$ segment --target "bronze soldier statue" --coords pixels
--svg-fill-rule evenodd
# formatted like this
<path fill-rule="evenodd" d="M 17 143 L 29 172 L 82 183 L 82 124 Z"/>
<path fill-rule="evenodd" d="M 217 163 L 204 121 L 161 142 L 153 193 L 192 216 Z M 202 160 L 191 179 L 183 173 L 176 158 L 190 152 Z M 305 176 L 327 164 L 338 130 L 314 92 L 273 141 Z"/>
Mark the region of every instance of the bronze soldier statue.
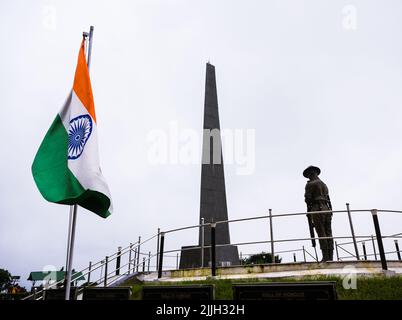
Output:
<path fill-rule="evenodd" d="M 318 211 L 324 211 L 333 210 L 329 196 L 328 189 L 325 183 L 318 178 L 318 175 L 322 172 L 319 168 L 314 166 L 310 166 L 303 171 L 303 176 L 309 179 L 305 188 L 305 201 L 307 205 L 307 212 Z M 308 215 L 309 221 L 311 221 L 319 237 L 332 237 L 331 223 L 332 217 L 332 211 L 327 213 L 321 213 Z M 322 253 L 322 262 L 333 260 L 333 248 L 334 250 L 333 238 L 329 239 L 319 239 L 320 246 Z"/>

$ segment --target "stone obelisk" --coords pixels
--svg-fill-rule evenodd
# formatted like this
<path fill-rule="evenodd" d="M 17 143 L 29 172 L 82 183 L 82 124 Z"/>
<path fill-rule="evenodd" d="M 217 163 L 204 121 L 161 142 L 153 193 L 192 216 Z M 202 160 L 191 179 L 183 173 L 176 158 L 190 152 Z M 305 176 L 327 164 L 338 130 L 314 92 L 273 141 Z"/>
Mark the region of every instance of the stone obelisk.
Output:
<path fill-rule="evenodd" d="M 224 221 L 228 220 L 223 161 L 222 152 L 222 141 L 220 131 L 220 126 L 215 71 L 215 67 L 211 64 L 207 62 L 206 69 L 205 98 L 204 107 L 203 142 L 201 178 L 200 211 L 200 223 L 203 218 L 205 223 Z M 228 223 L 219 223 L 216 227 L 216 260 L 217 266 L 226 266 L 239 264 L 239 259 L 237 247 L 230 244 L 230 236 Z M 201 266 L 201 250 L 191 246 L 182 248 L 180 264 L 180 268 L 193 268 Z M 210 246 L 211 234 L 209 225 L 204 228 L 204 237 L 200 228 L 199 239 L 199 248 L 202 244 L 202 239 L 204 239 L 204 246 Z M 204 252 L 203 267 L 209 266 L 211 258 L 209 248 L 205 248 Z M 223 244 L 227 246 L 218 246 Z"/>

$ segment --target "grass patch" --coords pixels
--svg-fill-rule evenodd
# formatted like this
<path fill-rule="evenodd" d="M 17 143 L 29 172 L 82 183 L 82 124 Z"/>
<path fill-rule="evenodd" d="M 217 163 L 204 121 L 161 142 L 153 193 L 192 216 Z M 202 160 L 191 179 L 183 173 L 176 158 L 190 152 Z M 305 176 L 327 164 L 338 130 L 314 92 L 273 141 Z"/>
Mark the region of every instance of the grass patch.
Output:
<path fill-rule="evenodd" d="M 335 281 L 339 300 L 402 300 L 402 276 L 388 277 L 381 276 L 369 277 L 357 277 L 357 289 L 347 289 L 343 288 L 343 278 L 335 276 L 313 276 L 295 279 L 295 278 L 252 279 L 218 280 L 209 279 L 201 281 L 163 282 L 142 283 L 137 280 L 125 282 L 122 286 L 132 286 L 132 294 L 131 299 L 137 300 L 141 300 L 141 292 L 144 285 L 149 286 L 156 285 L 160 286 L 179 285 L 212 284 L 215 286 L 215 300 L 233 300 L 232 283 L 250 283 L 277 282 L 319 281 Z"/>

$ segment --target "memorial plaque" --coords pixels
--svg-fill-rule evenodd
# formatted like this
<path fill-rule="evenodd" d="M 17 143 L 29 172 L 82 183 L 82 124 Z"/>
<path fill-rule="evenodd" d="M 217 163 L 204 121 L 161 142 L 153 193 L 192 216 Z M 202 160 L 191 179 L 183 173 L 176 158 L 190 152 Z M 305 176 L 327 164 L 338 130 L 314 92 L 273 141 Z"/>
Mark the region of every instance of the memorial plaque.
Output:
<path fill-rule="evenodd" d="M 337 300 L 336 287 L 336 282 L 316 282 L 284 282 L 268 283 L 246 284 L 232 284 L 234 300 Z"/>
<path fill-rule="evenodd" d="M 85 288 L 83 292 L 83 300 L 129 300 L 131 295 L 131 288 L 129 287 L 92 287 L 88 288 Z"/>
<path fill-rule="evenodd" d="M 190 285 L 188 286 L 144 286 L 142 290 L 142 299 L 145 300 L 214 300 L 214 285 Z"/>
<path fill-rule="evenodd" d="M 44 291 L 44 300 L 65 300 L 65 296 L 66 290 L 65 288 L 60 288 L 56 289 L 49 289 Z M 70 292 L 70 300 L 76 300 L 77 287 L 71 287 Z"/>

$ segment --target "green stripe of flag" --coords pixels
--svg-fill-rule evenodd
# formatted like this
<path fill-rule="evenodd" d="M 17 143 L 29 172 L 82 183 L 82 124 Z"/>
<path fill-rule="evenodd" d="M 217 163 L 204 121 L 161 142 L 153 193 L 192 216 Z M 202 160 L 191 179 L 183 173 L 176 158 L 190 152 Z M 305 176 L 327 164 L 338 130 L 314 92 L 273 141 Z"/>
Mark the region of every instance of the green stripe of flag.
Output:
<path fill-rule="evenodd" d="M 85 190 L 70 170 L 67 163 L 68 135 L 59 115 L 57 115 L 40 146 L 32 165 L 32 173 L 37 186 L 43 197 L 48 201 L 63 204 L 77 204 L 105 218 L 111 214 L 107 209 L 110 205 L 110 199 L 102 193 L 91 190 Z"/>

